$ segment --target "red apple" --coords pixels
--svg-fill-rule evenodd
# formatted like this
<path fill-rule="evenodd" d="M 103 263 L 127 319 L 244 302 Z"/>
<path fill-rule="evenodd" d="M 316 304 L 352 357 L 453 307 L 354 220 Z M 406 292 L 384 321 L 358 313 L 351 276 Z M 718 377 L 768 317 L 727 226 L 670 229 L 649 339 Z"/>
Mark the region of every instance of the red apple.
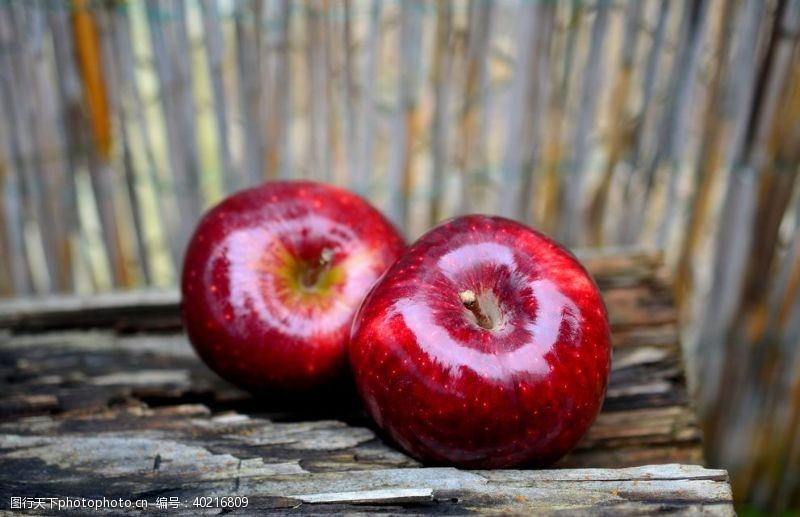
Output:
<path fill-rule="evenodd" d="M 228 381 L 254 392 L 273 389 L 297 391 L 307 391 L 338 378 L 347 365 L 347 344 L 353 316 L 366 293 L 376 280 L 402 253 L 405 244 L 396 229 L 375 209 L 359 196 L 338 188 L 311 182 L 271 182 L 234 194 L 209 211 L 201 220 L 188 246 L 182 273 L 182 313 L 189 340 L 207 365 Z"/>
<path fill-rule="evenodd" d="M 502 468 L 522 464 L 545 465 L 553 462 L 570 450 L 591 426 L 601 407 L 609 375 L 611 349 L 607 312 L 596 285 L 575 257 L 553 240 L 516 222 L 504 218 L 474 215 L 456 218 L 432 230 L 416 241 L 371 289 L 354 320 L 349 351 L 357 388 L 375 422 L 411 455 L 424 462 L 452 464 L 470 468 Z"/>

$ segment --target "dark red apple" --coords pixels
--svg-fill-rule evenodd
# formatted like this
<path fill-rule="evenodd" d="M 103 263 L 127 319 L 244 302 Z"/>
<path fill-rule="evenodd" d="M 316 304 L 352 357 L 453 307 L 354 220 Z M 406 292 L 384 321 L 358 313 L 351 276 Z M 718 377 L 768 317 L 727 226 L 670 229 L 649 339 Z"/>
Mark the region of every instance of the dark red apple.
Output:
<path fill-rule="evenodd" d="M 370 291 L 354 321 L 350 346 L 350 360 L 358 389 L 373 420 L 412 456 L 429 463 L 442 463 L 473 468 L 501 468 L 523 464 L 548 465 L 569 451 L 590 427 L 600 410 L 609 374 L 611 349 L 607 313 L 596 285 L 578 261 L 558 243 L 523 225 L 505 218 L 474 215 L 454 219 L 424 234 Z"/>
<path fill-rule="evenodd" d="M 269 183 L 234 194 L 209 211 L 201 220 L 188 246 L 182 273 L 182 310 L 185 326 L 192 345 L 207 365 L 228 381 L 254 392 L 274 389 L 306 392 L 337 378 L 347 366 L 347 344 L 353 316 L 366 293 L 376 280 L 404 251 L 403 240 L 391 223 L 363 199 L 342 189 L 317 183 L 296 181 Z"/>

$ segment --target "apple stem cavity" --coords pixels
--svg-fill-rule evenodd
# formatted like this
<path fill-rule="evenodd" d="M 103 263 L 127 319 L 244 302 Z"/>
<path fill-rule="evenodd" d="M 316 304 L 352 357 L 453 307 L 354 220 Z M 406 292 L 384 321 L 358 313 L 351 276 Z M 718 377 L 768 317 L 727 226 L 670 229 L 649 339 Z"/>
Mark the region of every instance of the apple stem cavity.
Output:
<path fill-rule="evenodd" d="M 481 327 L 485 329 L 490 330 L 494 328 L 494 323 L 490 317 L 485 313 L 480 304 L 477 296 L 474 291 L 470 290 L 460 291 L 459 296 L 460 300 L 466 309 L 467 309 L 474 315 L 476 323 Z"/>
<path fill-rule="evenodd" d="M 305 272 L 302 279 L 303 286 L 307 288 L 312 288 L 316 286 L 321 274 L 329 270 L 332 263 L 333 255 L 333 251 L 328 248 L 323 248 L 316 263 L 312 264 Z"/>

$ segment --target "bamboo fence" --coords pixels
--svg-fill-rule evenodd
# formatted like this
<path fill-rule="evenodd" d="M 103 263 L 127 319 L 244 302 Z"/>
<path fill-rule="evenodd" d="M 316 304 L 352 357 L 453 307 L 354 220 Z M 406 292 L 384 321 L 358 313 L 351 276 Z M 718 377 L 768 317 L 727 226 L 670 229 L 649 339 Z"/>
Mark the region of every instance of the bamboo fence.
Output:
<path fill-rule="evenodd" d="M 737 499 L 773 511 L 800 506 L 800 189 L 800 0 L 165 0 L 0 0 L 0 295 L 12 296 L 175 285 L 186 240 L 201 213 L 228 193 L 273 178 L 309 178 L 344 185 L 372 199 L 411 239 L 442 219 L 466 212 L 497 213 L 527 222 L 574 247 L 644 246 L 662 248 L 676 278 L 676 296 L 686 328 L 684 339 L 693 386 L 704 421 L 709 462 L 731 469 Z"/>

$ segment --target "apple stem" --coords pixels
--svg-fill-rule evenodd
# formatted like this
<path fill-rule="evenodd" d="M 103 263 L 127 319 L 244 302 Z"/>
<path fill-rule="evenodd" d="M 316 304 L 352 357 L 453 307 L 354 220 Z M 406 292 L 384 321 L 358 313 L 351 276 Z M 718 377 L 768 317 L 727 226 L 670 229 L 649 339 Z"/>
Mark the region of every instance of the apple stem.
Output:
<path fill-rule="evenodd" d="M 319 278 L 319 275 L 329 269 L 332 262 L 333 252 L 330 248 L 323 248 L 317 261 L 315 264 L 308 268 L 303 276 L 303 284 L 307 287 L 311 287 L 315 286 Z"/>
<path fill-rule="evenodd" d="M 475 316 L 477 324 L 484 329 L 492 329 L 494 325 L 490 317 L 485 314 L 481 307 L 478 299 L 474 291 L 470 290 L 466 290 L 459 293 L 459 297 L 463 305 Z"/>

